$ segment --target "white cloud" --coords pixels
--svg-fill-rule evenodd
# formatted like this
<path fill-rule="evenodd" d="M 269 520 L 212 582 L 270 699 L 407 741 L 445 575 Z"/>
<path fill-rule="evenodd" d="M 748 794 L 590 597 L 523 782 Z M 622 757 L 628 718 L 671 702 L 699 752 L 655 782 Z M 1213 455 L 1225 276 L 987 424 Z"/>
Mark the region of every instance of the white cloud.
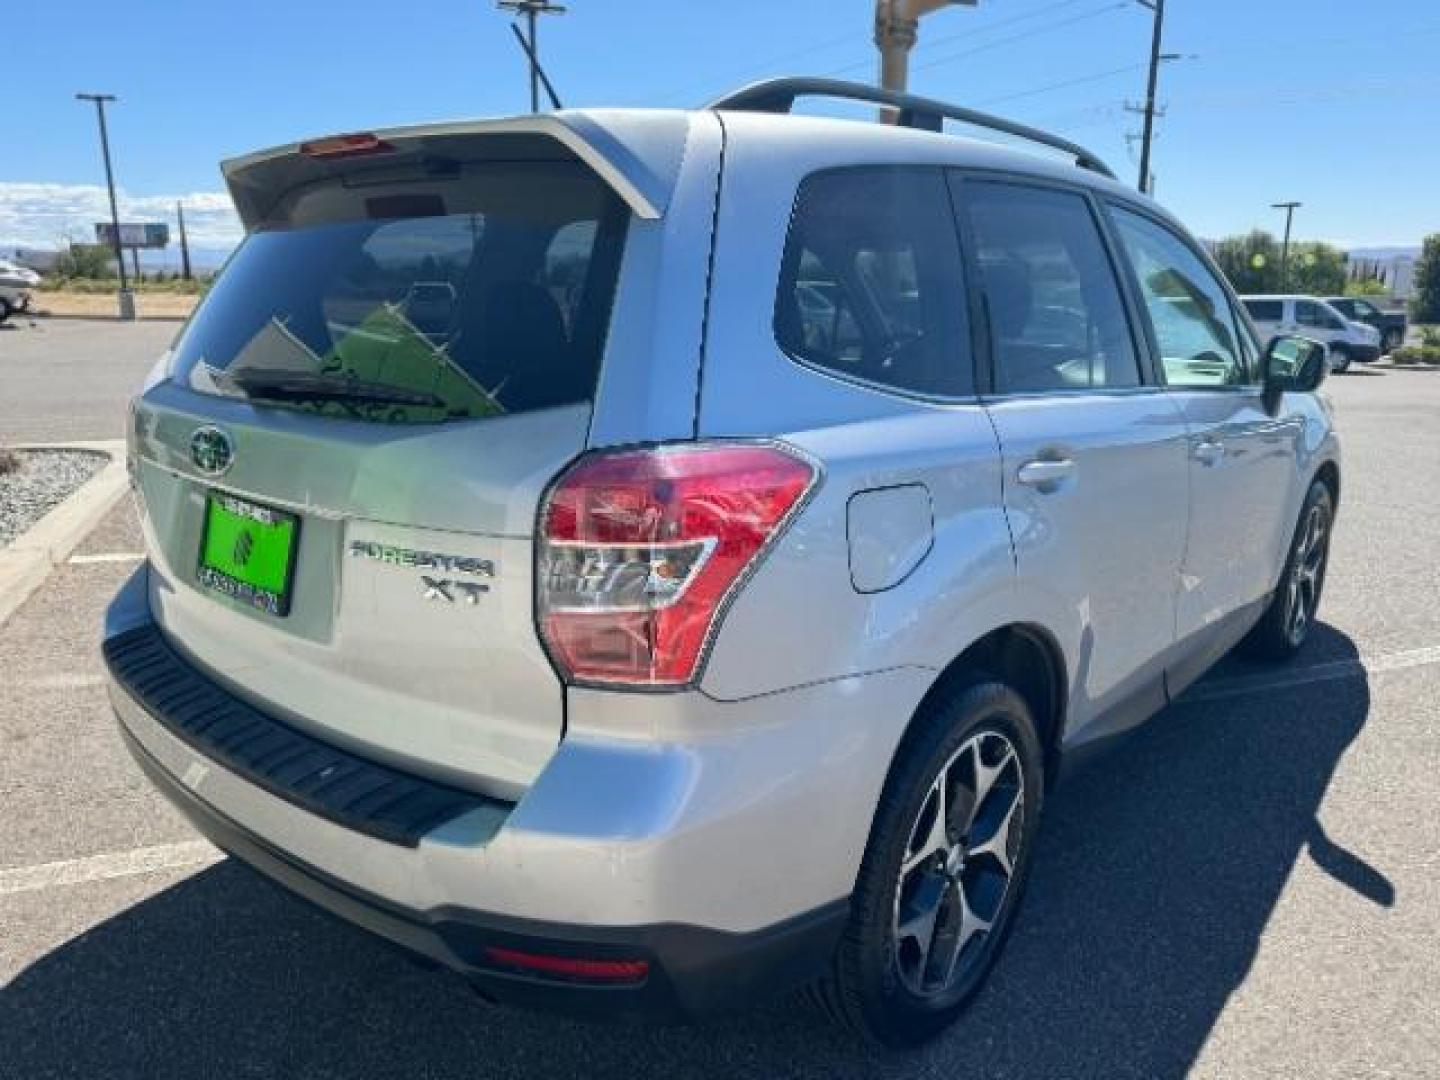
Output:
<path fill-rule="evenodd" d="M 95 237 L 94 223 L 110 219 L 107 190 L 99 185 L 0 181 L 0 250 L 13 247 L 56 248 L 71 240 L 93 242 Z M 136 195 L 117 189 L 118 212 L 122 221 L 164 221 L 169 223 L 173 245 L 178 244 L 175 208 L 177 201 L 184 203 L 187 234 L 191 247 L 227 249 L 236 245 L 244 233 L 227 192 L 194 192 L 178 194 Z"/>

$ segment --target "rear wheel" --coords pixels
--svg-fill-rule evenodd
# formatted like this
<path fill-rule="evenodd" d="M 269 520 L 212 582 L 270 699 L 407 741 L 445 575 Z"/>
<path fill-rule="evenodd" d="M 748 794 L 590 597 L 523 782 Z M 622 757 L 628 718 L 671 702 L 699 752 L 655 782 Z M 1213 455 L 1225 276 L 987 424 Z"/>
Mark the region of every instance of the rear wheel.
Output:
<path fill-rule="evenodd" d="M 1279 585 L 1265 613 L 1243 644 L 1244 651 L 1256 657 L 1274 660 L 1288 659 L 1305 643 L 1315 622 L 1325 578 L 1334 509 L 1333 497 L 1327 485 L 1318 479 L 1312 484 L 1302 509 Z"/>
<path fill-rule="evenodd" d="M 6 322 L 12 313 L 13 309 L 9 301 L 4 298 L 0 298 L 0 324 Z"/>
<path fill-rule="evenodd" d="M 1403 343 L 1403 333 L 1398 329 L 1393 328 L 1386 331 L 1383 340 L 1382 351 L 1387 354 L 1392 352 L 1401 347 Z"/>
<path fill-rule="evenodd" d="M 851 920 L 829 976 L 816 988 L 819 999 L 832 1015 L 865 1037 L 889 1046 L 911 1045 L 932 1037 L 953 1021 L 983 983 L 1008 933 L 1028 869 L 1043 796 L 1042 754 L 1028 705 L 1012 688 L 996 682 L 977 682 L 951 694 L 920 715 L 897 760 L 882 797 L 853 898 Z"/>
<path fill-rule="evenodd" d="M 1351 365 L 1351 357 L 1349 351 L 1342 346 L 1332 345 L 1330 350 L 1331 366 L 1331 371 L 1337 373 L 1345 373 Z"/>

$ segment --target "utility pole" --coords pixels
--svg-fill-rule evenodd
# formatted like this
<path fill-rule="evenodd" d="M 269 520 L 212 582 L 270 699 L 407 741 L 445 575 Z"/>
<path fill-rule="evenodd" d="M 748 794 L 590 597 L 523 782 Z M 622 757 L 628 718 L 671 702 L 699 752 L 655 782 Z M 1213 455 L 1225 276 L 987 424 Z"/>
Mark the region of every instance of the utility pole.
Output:
<path fill-rule="evenodd" d="M 1139 4 L 1153 11 L 1153 28 L 1144 116 L 1138 186 L 1141 193 L 1149 193 L 1151 189 L 1150 163 L 1154 124 L 1159 66 L 1163 58 L 1161 54 L 1165 0 L 1137 0 Z"/>
<path fill-rule="evenodd" d="M 134 298 L 128 287 L 121 244 L 118 214 L 105 114 L 105 103 L 117 101 L 115 95 L 103 94 L 76 93 L 76 99 L 92 101 L 96 107 L 108 190 L 113 232 L 112 243 L 120 281 L 120 290 L 118 295 L 119 317 L 127 321 L 135 319 Z"/>
<path fill-rule="evenodd" d="M 1284 292 L 1288 283 L 1288 252 L 1290 244 L 1294 211 L 1303 205 L 1303 203 L 1295 201 L 1272 204 L 1272 208 L 1286 210 L 1286 222 L 1282 244 L 1280 279 L 1280 291 Z"/>
<path fill-rule="evenodd" d="M 538 16 L 542 14 L 565 14 L 567 7 L 544 0 L 497 0 L 497 7 L 525 16 L 527 22 L 530 90 L 530 107 L 532 113 L 538 113 L 541 76 L 539 61 L 538 30 Z"/>
<path fill-rule="evenodd" d="M 917 42 L 920 18 L 944 7 L 953 6 L 976 6 L 979 0 L 876 0 L 874 31 L 874 40 L 880 55 L 879 80 L 881 88 L 903 92 L 908 89 L 909 54 Z M 887 107 L 880 111 L 881 122 L 895 123 L 896 111 Z"/>
<path fill-rule="evenodd" d="M 181 250 L 182 264 L 182 279 L 191 281 L 192 275 L 183 208 L 183 203 L 177 201 L 177 209 L 178 227 Z"/>

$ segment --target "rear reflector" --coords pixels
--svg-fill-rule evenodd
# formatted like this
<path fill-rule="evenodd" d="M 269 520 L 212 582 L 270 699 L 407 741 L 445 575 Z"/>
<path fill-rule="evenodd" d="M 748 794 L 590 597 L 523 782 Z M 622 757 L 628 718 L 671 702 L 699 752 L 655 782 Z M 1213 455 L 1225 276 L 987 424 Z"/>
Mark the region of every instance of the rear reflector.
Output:
<path fill-rule="evenodd" d="M 485 952 L 487 960 L 495 965 L 548 976 L 600 983 L 638 983 L 645 980 L 649 972 L 649 962 L 644 960 L 617 960 L 565 957 L 532 953 L 500 947 L 486 947 Z"/>
<path fill-rule="evenodd" d="M 372 133 L 356 133 L 308 141 L 301 144 L 300 152 L 304 155 L 316 158 L 337 158 L 393 152 L 394 146 Z"/>
<path fill-rule="evenodd" d="M 816 479 L 815 467 L 792 451 L 776 445 L 690 443 L 587 455 L 559 479 L 542 512 L 537 573 L 537 604 L 542 635 L 554 663 L 567 679 L 591 684 L 663 687 L 685 686 L 695 678 L 706 645 L 726 602 L 767 543 L 776 536 Z"/>

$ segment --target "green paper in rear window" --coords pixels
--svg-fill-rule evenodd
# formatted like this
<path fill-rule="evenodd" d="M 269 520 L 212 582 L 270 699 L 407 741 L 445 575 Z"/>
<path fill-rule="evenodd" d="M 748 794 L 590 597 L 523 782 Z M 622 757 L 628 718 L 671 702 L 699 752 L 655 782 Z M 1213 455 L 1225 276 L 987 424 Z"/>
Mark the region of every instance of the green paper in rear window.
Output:
<path fill-rule="evenodd" d="M 628 213 L 598 178 L 576 163 L 492 163 L 441 181 L 429 179 L 364 187 L 337 181 L 308 196 L 326 211 L 293 213 L 290 226 L 254 233 L 236 252 L 176 345 L 176 380 L 198 391 L 325 415 L 392 423 L 424 423 L 481 418 L 591 400 L 597 380 Z"/>

